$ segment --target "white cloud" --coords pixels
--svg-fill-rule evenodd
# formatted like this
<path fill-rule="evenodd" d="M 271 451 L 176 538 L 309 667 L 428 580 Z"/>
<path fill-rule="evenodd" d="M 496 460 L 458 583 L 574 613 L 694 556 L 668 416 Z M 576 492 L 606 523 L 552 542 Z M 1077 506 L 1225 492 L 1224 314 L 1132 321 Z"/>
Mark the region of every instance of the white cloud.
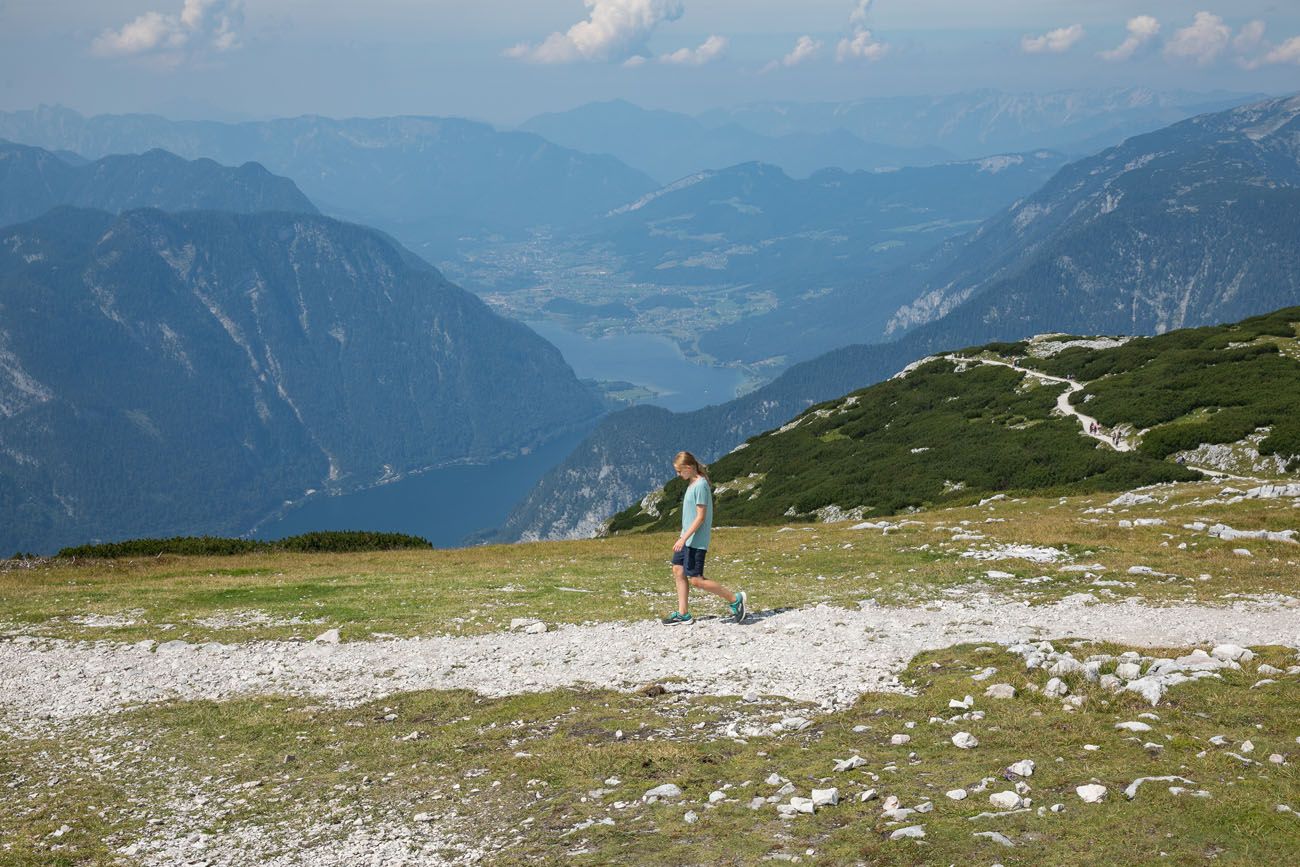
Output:
<path fill-rule="evenodd" d="M 1265 23 L 1259 20 L 1255 20 L 1244 25 L 1232 42 L 1234 50 L 1242 54 L 1252 51 L 1261 45 L 1266 29 Z"/>
<path fill-rule="evenodd" d="M 889 53 L 890 46 L 877 40 L 871 30 L 866 27 L 868 14 L 873 4 L 873 0 L 858 0 L 850 18 L 853 31 L 853 36 L 841 39 L 837 46 L 836 53 L 836 61 L 843 62 L 853 59 L 863 59 L 873 62 L 878 61 Z"/>
<path fill-rule="evenodd" d="M 858 0 L 857 5 L 850 17 L 850 23 L 859 28 L 866 28 L 866 23 L 867 15 L 870 9 L 873 4 L 873 0 Z"/>
<path fill-rule="evenodd" d="M 1203 66 L 1213 63 L 1227 48 L 1231 39 L 1231 29 L 1227 27 L 1219 16 L 1204 11 L 1196 13 L 1193 23 L 1189 26 L 1178 30 L 1165 46 L 1165 56 L 1170 59 L 1190 61 Z"/>
<path fill-rule="evenodd" d="M 701 45 L 694 49 L 683 48 L 671 53 L 661 55 L 659 59 L 661 63 L 680 65 L 702 65 L 718 58 L 725 52 L 728 42 L 725 37 L 711 35 Z"/>
<path fill-rule="evenodd" d="M 583 61 L 606 62 L 625 62 L 634 57 L 645 55 L 649 38 L 660 24 L 677 20 L 685 13 L 683 3 L 678 0 L 583 0 L 590 12 L 588 18 L 575 24 L 564 33 L 554 32 L 538 45 L 520 43 L 505 51 L 506 56 L 542 63 L 562 63 Z"/>
<path fill-rule="evenodd" d="M 847 38 L 843 39 L 838 43 L 836 55 L 838 61 L 843 62 L 850 59 L 864 59 L 874 62 L 883 58 L 889 51 L 889 45 L 876 40 L 870 30 L 862 29 L 856 31 L 852 39 Z"/>
<path fill-rule="evenodd" d="M 1059 28 L 1037 37 L 1027 36 L 1023 37 L 1021 42 L 1022 50 L 1026 53 L 1036 54 L 1041 53 L 1063 53 L 1067 51 L 1085 36 L 1086 31 L 1081 25 L 1075 24 L 1068 27 Z"/>
<path fill-rule="evenodd" d="M 1300 65 L 1300 36 L 1290 39 L 1270 51 L 1264 58 L 1264 63 L 1275 64 L 1282 64 L 1287 63 Z"/>
<path fill-rule="evenodd" d="M 243 23 L 243 0 L 185 0 L 179 14 L 167 14 L 155 11 L 146 12 L 118 29 L 107 29 L 92 42 L 92 53 L 102 57 L 141 57 L 159 60 L 168 65 L 178 64 L 190 56 L 206 51 L 226 52 L 240 47 L 239 29 Z"/>
<path fill-rule="evenodd" d="M 781 67 L 793 67 L 801 64 L 817 56 L 823 47 L 823 43 L 808 35 L 799 37 L 793 49 L 778 61 L 772 61 L 763 68 L 762 72 L 768 72 Z"/>
<path fill-rule="evenodd" d="M 1119 46 L 1114 49 L 1099 52 L 1099 57 L 1109 61 L 1125 61 L 1131 59 L 1137 52 L 1141 48 L 1159 33 L 1160 25 L 1156 18 L 1146 15 L 1142 15 L 1130 19 L 1127 24 L 1128 36 Z"/>

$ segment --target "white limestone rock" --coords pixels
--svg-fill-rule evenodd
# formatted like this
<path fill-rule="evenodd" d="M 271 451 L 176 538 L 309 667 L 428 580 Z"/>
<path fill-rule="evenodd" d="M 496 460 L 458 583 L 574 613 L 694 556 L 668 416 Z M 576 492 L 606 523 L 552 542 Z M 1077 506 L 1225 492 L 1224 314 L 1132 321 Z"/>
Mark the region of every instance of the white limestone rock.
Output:
<path fill-rule="evenodd" d="M 650 789 L 645 792 L 642 797 L 642 801 L 647 802 L 654 800 L 666 800 L 681 797 L 682 791 L 677 785 L 668 783 Z"/>
<path fill-rule="evenodd" d="M 811 794 L 811 799 L 815 807 L 833 806 L 839 804 L 839 790 L 835 787 L 823 789 L 812 789 Z"/>
<path fill-rule="evenodd" d="M 1150 725 L 1146 723 L 1138 721 L 1125 721 L 1114 725 L 1117 730 L 1122 730 L 1137 733 L 1148 732 L 1152 730 Z"/>
<path fill-rule="evenodd" d="M 1029 777 L 1033 775 L 1035 767 L 1035 762 L 1030 759 L 1026 759 L 1008 766 L 1007 770 L 1012 773 L 1024 777 Z"/>
<path fill-rule="evenodd" d="M 1013 791 L 1004 791 L 990 795 L 989 800 L 996 808 L 1003 810 L 1012 810 L 1022 807 L 1022 799 L 1020 795 Z"/>
<path fill-rule="evenodd" d="M 890 834 L 890 840 L 913 839 L 921 839 L 925 837 L 925 833 L 924 826 L 916 825 L 897 829 Z"/>
<path fill-rule="evenodd" d="M 1090 784 L 1076 787 L 1076 793 L 1078 797 L 1086 803 L 1101 803 L 1105 798 L 1108 791 L 1106 787 L 1098 784 Z"/>
<path fill-rule="evenodd" d="M 1014 847 L 1015 843 L 1001 833 L 994 831 L 984 831 L 982 832 L 974 832 L 972 836 L 989 840 L 1005 847 Z"/>
<path fill-rule="evenodd" d="M 851 757 L 843 760 L 837 761 L 834 767 L 834 772 L 841 772 L 853 770 L 862 767 L 868 763 L 859 755 L 856 754 Z"/>

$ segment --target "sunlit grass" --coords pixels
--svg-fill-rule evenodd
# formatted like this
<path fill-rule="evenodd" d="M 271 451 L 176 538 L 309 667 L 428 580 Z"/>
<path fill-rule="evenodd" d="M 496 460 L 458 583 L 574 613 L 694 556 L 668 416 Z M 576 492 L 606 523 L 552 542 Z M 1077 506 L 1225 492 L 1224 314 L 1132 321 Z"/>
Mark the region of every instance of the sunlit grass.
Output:
<path fill-rule="evenodd" d="M 536 618 L 554 624 L 640 620 L 662 614 L 675 604 L 668 564 L 672 536 L 635 534 L 605 539 L 444 550 L 331 555 L 267 554 L 203 558 L 170 557 L 52 564 L 0 571 L 0 618 L 10 630 L 76 638 L 222 640 L 309 638 L 336 626 L 348 641 L 383 635 L 479 634 L 507 629 L 513 618 Z M 885 604 L 911 604 L 981 592 L 1043 604 L 1075 593 L 1092 593 L 1100 601 L 1137 597 L 1157 602 L 1182 601 L 1222 602 L 1233 594 L 1293 594 L 1300 545 L 1254 540 L 1227 542 L 1183 525 L 1223 523 L 1240 530 L 1300 530 L 1300 515 L 1288 500 L 1224 502 L 1217 484 L 1161 486 L 1148 492 L 1165 501 L 1097 512 L 1113 495 L 995 501 L 982 506 L 924 512 L 889 519 L 890 528 L 853 530 L 851 524 L 716 528 L 706 574 L 731 586 L 746 589 L 759 609 L 827 604 L 854 606 L 866 598 Z M 1055 548 L 1063 558 L 1042 563 L 1021 559 L 980 560 L 962 555 L 1013 545 Z M 706 614 L 722 604 L 705 595 L 691 604 Z M 1122 527 L 1140 519 L 1163 519 L 1160 525 Z M 1104 566 L 1093 571 L 1062 571 L 1066 566 Z M 1132 566 L 1151 571 L 1130 575 Z"/>

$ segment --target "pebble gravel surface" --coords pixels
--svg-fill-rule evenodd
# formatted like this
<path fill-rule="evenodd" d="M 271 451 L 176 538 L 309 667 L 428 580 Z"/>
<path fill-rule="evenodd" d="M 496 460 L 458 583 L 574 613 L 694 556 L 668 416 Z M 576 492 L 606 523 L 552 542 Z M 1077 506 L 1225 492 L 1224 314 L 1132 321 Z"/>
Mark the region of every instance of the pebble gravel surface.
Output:
<path fill-rule="evenodd" d="M 858 611 L 828 606 L 753 614 L 744 625 L 705 617 L 686 627 L 644 622 L 564 626 L 539 633 L 504 632 L 479 636 L 350 641 L 344 628 L 341 642 L 261 642 L 226 644 L 72 642 L 20 635 L 0 641 L 0 729 L 15 733 L 39 731 L 66 721 L 159 701 L 194 699 L 217 700 L 256 694 L 298 694 L 346 706 L 404 691 L 431 689 L 469 689 L 490 697 L 579 686 L 627 689 L 674 677 L 673 690 L 710 695 L 770 694 L 819 704 L 827 711 L 847 706 L 865 692 L 903 689 L 895 675 L 919 652 L 967 642 L 1009 643 L 1040 638 L 1101 639 L 1138 646 L 1241 645 L 1279 644 L 1300 648 L 1300 608 L 1291 603 L 1239 601 L 1230 607 L 1191 605 L 1152 606 L 1140 602 L 1102 603 L 1071 599 L 1035 607 L 982 596 L 915 607 L 884 607 L 865 602 Z"/>

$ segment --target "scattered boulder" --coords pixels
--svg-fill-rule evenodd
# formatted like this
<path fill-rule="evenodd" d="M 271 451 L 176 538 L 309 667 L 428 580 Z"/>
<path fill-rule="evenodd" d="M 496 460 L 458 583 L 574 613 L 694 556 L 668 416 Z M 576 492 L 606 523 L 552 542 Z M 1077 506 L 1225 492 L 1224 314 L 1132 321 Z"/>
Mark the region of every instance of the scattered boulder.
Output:
<path fill-rule="evenodd" d="M 1001 683 L 990 685 L 983 694 L 987 697 L 997 699 L 1013 699 L 1016 695 L 1016 691 L 1014 687 L 1009 684 Z"/>
<path fill-rule="evenodd" d="M 1138 721 L 1127 721 L 1115 724 L 1115 729 L 1139 733 L 1152 731 L 1151 726 L 1146 723 Z"/>
<path fill-rule="evenodd" d="M 1087 803 L 1099 803 L 1103 801 L 1108 793 L 1108 789 L 1104 786 L 1096 784 L 1090 784 L 1076 787 L 1076 793 L 1080 799 Z"/>
<path fill-rule="evenodd" d="M 889 840 L 912 839 L 920 839 L 925 837 L 925 833 L 924 826 L 916 825 L 897 829 L 890 834 Z"/>
<path fill-rule="evenodd" d="M 1180 782 L 1190 785 L 1197 785 L 1192 781 L 1180 776 L 1172 775 L 1168 776 L 1160 776 L 1142 777 L 1135 780 L 1124 790 L 1125 797 L 1129 800 L 1133 800 L 1142 784 L 1149 782 L 1163 781 L 1164 782 Z"/>
<path fill-rule="evenodd" d="M 334 628 L 321 633 L 313 639 L 314 642 L 324 644 L 340 644 L 340 629 Z"/>
<path fill-rule="evenodd" d="M 978 741 L 973 735 L 968 732 L 959 732 L 952 736 L 951 740 L 954 745 L 962 749 L 972 749 L 978 746 Z"/>
<path fill-rule="evenodd" d="M 1033 775 L 1035 767 L 1035 762 L 1030 759 L 1026 759 L 1008 766 L 1006 770 L 1013 774 L 1023 777 L 1029 777 Z"/>
<path fill-rule="evenodd" d="M 647 802 L 651 802 L 654 800 L 666 800 L 681 797 L 682 791 L 677 785 L 668 783 L 650 789 L 645 792 L 642 797 L 642 801 Z"/>
<path fill-rule="evenodd" d="M 825 789 L 813 789 L 811 792 L 811 801 L 815 807 L 832 806 L 839 804 L 839 795 L 838 788 L 833 787 Z"/>
<path fill-rule="evenodd" d="M 1023 800 L 1019 794 L 1013 791 L 1002 791 L 989 796 L 989 801 L 996 807 L 1002 810 L 1011 810 L 1016 809 L 1022 806 Z"/>
<path fill-rule="evenodd" d="M 1237 645 L 1229 644 L 1215 646 L 1210 652 L 1210 656 L 1217 659 L 1238 662 L 1248 661 L 1254 658 L 1253 652 L 1246 648 Z"/>
<path fill-rule="evenodd" d="M 987 839 L 1006 847 L 1014 847 L 1015 843 L 1011 841 L 1007 836 L 995 831 L 984 831 L 982 832 L 974 832 L 972 836 L 979 838 Z"/>
<path fill-rule="evenodd" d="M 868 763 L 859 755 L 856 754 L 851 757 L 843 760 L 837 761 L 834 767 L 834 772 L 842 772 L 856 769 L 864 766 Z"/>

